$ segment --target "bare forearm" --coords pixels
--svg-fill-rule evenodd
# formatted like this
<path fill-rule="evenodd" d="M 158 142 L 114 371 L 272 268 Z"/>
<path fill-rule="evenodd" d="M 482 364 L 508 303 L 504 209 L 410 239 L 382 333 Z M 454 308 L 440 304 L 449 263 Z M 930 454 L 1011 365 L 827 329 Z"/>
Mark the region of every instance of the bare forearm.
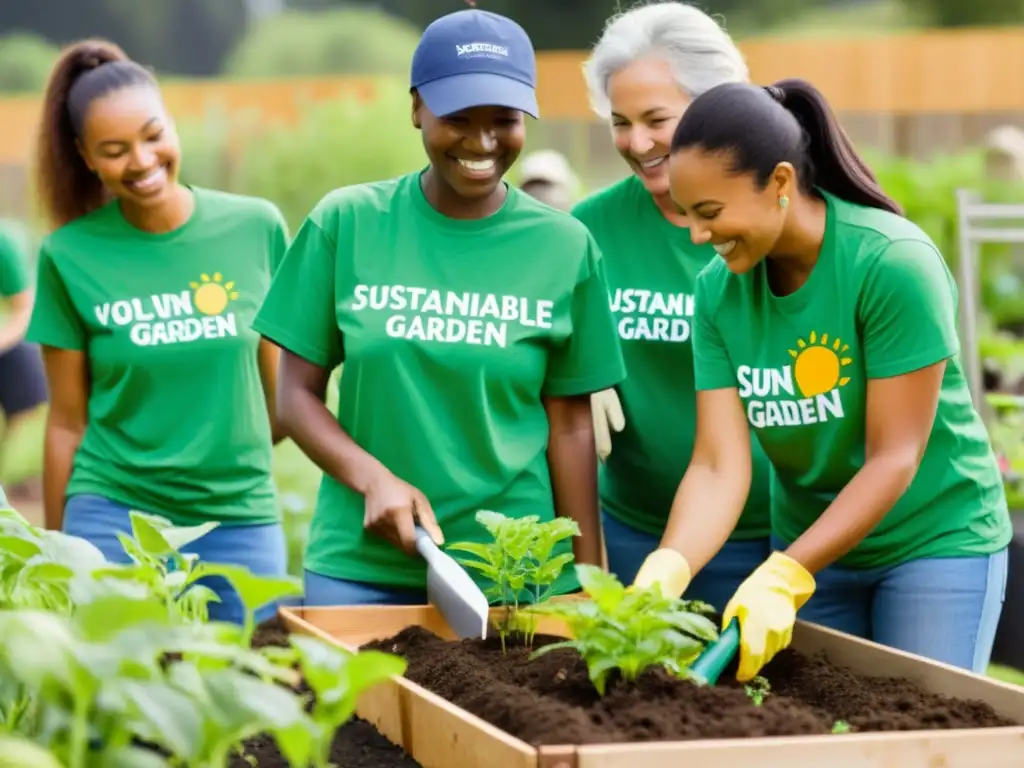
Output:
<path fill-rule="evenodd" d="M 597 459 L 593 449 L 594 437 L 592 426 L 588 425 L 564 432 L 553 432 L 549 440 L 548 451 L 548 463 L 552 486 L 555 511 L 558 516 L 572 518 L 579 526 L 581 535 L 573 539 L 575 562 L 602 566 L 603 556 L 597 486 Z"/>
<path fill-rule="evenodd" d="M 271 431 L 272 444 L 276 445 L 283 440 L 285 436 L 278 422 L 276 410 L 276 396 L 280 351 L 276 345 L 266 340 L 262 340 L 259 347 L 258 360 L 262 384 Z"/>
<path fill-rule="evenodd" d="M 872 531 L 906 491 L 916 474 L 918 461 L 896 457 L 875 457 L 867 461 L 818 519 L 786 550 L 786 554 L 798 562 L 811 573 L 815 574 L 848 553 Z"/>
<path fill-rule="evenodd" d="M 303 391 L 293 394 L 283 408 L 278 409 L 278 423 L 283 435 L 289 436 L 316 465 L 327 474 L 343 484 L 364 495 L 374 478 L 387 470 L 379 461 L 361 447 L 340 426 L 323 401 L 310 392 Z"/>
<path fill-rule="evenodd" d="M 61 530 L 62 526 L 67 489 L 73 469 L 74 459 L 82 438 L 82 432 L 67 429 L 47 422 L 44 443 L 43 497 L 44 504 L 44 526 L 50 530 Z"/>
<path fill-rule="evenodd" d="M 8 319 L 0 329 L 0 352 L 5 352 L 13 348 L 21 342 L 24 338 L 28 328 L 30 317 L 28 314 L 20 314 Z"/>
<path fill-rule="evenodd" d="M 687 470 L 673 500 L 670 517 L 661 541 L 661 547 L 674 549 L 684 555 L 693 575 L 699 572 L 723 546 L 736 527 L 749 494 L 750 482 L 750 470 L 748 465 L 745 472 L 742 467 L 733 467 L 726 470 L 717 470 L 706 464 L 692 463 Z"/>

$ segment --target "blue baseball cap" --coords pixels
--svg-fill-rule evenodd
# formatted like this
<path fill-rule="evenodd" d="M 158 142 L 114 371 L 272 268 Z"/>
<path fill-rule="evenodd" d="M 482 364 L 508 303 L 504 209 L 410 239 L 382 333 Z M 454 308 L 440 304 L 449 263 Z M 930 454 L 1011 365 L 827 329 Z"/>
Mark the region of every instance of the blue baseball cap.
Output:
<path fill-rule="evenodd" d="M 536 119 L 540 114 L 536 99 L 536 61 L 532 42 L 522 27 L 510 19 L 495 13 L 476 9 L 465 9 L 443 16 L 429 25 L 424 32 L 413 57 L 411 71 L 411 87 L 417 89 L 428 109 L 436 115 L 443 116 L 477 106 L 500 106 L 523 111 Z"/>

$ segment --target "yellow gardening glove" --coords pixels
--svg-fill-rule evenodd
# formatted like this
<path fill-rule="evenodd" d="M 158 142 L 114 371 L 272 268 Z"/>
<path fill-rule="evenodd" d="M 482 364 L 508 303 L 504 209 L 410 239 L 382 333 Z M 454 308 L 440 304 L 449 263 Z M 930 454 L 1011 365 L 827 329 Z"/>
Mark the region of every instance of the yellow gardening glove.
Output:
<path fill-rule="evenodd" d="M 614 389 L 607 389 L 591 395 L 591 406 L 596 449 L 599 459 L 603 462 L 611 452 L 611 431 L 619 432 L 625 427 L 625 420 L 621 404 L 617 394 Z"/>
<path fill-rule="evenodd" d="M 690 566 L 684 556 L 674 549 L 660 548 L 651 553 L 645 560 L 635 578 L 631 588 L 644 589 L 658 583 L 663 595 L 670 598 L 679 598 L 688 586 L 692 578 Z"/>
<path fill-rule="evenodd" d="M 736 679 L 742 682 L 748 681 L 755 677 L 764 665 L 791 642 L 797 612 L 813 594 L 816 586 L 814 578 L 802 565 L 777 550 L 743 582 L 727 605 L 723 615 L 723 629 L 734 618 L 738 619 L 740 634 L 740 660 Z"/>

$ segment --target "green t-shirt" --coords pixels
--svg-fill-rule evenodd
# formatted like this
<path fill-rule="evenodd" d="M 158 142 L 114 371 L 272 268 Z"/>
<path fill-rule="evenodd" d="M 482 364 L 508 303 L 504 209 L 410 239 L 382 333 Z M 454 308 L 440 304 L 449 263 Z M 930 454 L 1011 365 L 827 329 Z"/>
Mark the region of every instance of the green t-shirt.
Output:
<path fill-rule="evenodd" d="M 956 284 L 935 245 L 915 224 L 889 212 L 858 206 L 827 195 L 827 225 L 819 259 L 804 286 L 786 297 L 777 297 L 769 290 L 764 263 L 743 276 L 730 273 L 721 259 L 714 260 L 698 277 L 697 302 L 702 309 L 694 334 L 698 389 L 737 387 L 748 417 L 773 466 L 772 527 L 786 542 L 793 542 L 814 522 L 864 464 L 865 451 L 866 380 L 898 376 L 947 360 L 932 434 L 918 472 L 908 490 L 864 541 L 836 564 L 866 570 L 924 557 L 982 555 L 1003 549 L 1012 536 L 1002 479 L 984 426 L 972 403 L 960 359 L 956 325 Z"/>
<path fill-rule="evenodd" d="M 602 505 L 614 519 L 658 537 L 664 532 L 675 493 L 691 458 L 695 434 L 696 412 L 691 326 L 695 314 L 694 291 L 697 275 L 716 254 L 710 245 L 694 246 L 687 230 L 666 220 L 640 181 L 633 175 L 579 202 L 572 213 L 587 225 L 602 251 L 628 376 L 618 387 L 626 422 L 622 432 L 613 436 L 613 450 L 600 470 Z M 752 435 L 753 477 L 748 503 L 732 539 L 767 538 L 770 528 L 769 463 Z"/>
<path fill-rule="evenodd" d="M 287 228 L 277 208 L 264 200 L 193 188 L 196 209 L 186 224 L 169 234 L 148 234 L 129 225 L 114 202 L 55 231 L 42 244 L 37 281 L 37 297 L 28 337 L 43 345 L 87 352 L 91 378 L 87 428 L 75 459 L 67 494 L 98 494 L 184 525 L 212 519 L 227 524 L 269 523 L 279 519 L 271 473 L 271 433 L 258 362 L 259 335 L 250 326 L 287 244 Z"/>
<path fill-rule="evenodd" d="M 624 377 L 599 250 L 583 224 L 511 187 L 503 207 L 489 218 L 459 221 L 441 215 L 424 199 L 417 172 L 393 180 L 338 189 L 324 197 L 298 231 L 254 325 L 259 332 L 290 351 L 328 370 L 343 362 L 337 421 L 360 446 L 428 497 L 448 543 L 487 539 L 474 517 L 481 508 L 513 517 L 533 515 L 552 520 L 554 507 L 547 461 L 548 422 L 541 396 L 583 395 L 615 385 Z M 332 477 L 323 478 L 309 536 L 305 566 L 328 577 L 410 588 L 425 588 L 425 564 L 363 528 L 364 498 Z M 564 571 L 559 591 L 576 588 L 572 569 Z"/>
<path fill-rule="evenodd" d="M 0 299 L 6 299 L 21 293 L 30 286 L 29 276 L 26 261 L 27 256 L 25 238 L 15 230 L 14 224 L 4 221 L 0 221 Z"/>

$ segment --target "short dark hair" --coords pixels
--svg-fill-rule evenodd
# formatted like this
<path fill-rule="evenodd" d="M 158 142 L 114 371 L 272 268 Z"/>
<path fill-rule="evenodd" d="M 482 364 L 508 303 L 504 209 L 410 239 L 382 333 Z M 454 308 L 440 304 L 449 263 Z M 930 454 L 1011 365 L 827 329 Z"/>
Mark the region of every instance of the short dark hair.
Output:
<path fill-rule="evenodd" d="M 104 40 L 90 39 L 72 44 L 63 50 L 50 75 L 46 89 L 36 149 L 37 155 L 35 172 L 37 190 L 52 226 L 59 227 L 102 206 L 110 200 L 102 182 L 88 169 L 79 153 L 77 143 L 89 105 L 98 98 L 122 88 L 143 85 L 156 86 L 156 79 L 149 70 L 129 58 L 119 46 Z"/>
<path fill-rule="evenodd" d="M 904 215 L 901 206 L 883 191 L 872 171 L 859 155 L 822 94 L 812 84 L 800 79 L 786 79 L 767 87 L 741 83 L 725 83 L 712 88 L 691 102 L 677 127 L 671 145 L 672 152 L 696 146 L 708 152 L 726 152 L 732 155 L 732 171 L 754 175 L 759 186 L 764 188 L 779 163 L 788 162 L 795 167 L 801 190 L 810 194 L 816 186 L 847 201 Z"/>

